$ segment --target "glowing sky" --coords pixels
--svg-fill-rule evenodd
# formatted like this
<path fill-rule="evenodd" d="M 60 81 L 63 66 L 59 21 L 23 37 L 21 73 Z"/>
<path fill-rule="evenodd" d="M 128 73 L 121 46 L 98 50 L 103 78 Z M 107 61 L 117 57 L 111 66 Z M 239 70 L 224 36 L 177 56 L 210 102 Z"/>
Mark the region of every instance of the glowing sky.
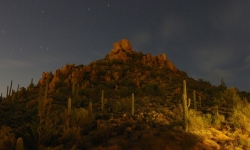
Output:
<path fill-rule="evenodd" d="M 35 85 L 41 77 L 43 71 L 54 71 L 69 63 L 82 64 L 86 65 L 95 60 L 103 58 L 112 48 L 113 43 L 123 38 L 129 39 L 134 50 L 155 55 L 162 53 L 166 53 L 168 59 L 172 61 L 178 69 L 185 71 L 192 77 L 196 79 L 201 78 L 218 86 L 222 77 L 228 86 L 235 86 L 239 89 L 249 91 L 250 79 L 250 0 L 225 0 L 215 1 L 171 0 L 102 0 L 27 0 L 23 1 L 17 0 L 1 0 L 0 6 L 0 90 L 5 96 L 6 88 L 13 79 L 13 88 L 16 89 L 17 85 L 27 87 L 33 77 Z"/>

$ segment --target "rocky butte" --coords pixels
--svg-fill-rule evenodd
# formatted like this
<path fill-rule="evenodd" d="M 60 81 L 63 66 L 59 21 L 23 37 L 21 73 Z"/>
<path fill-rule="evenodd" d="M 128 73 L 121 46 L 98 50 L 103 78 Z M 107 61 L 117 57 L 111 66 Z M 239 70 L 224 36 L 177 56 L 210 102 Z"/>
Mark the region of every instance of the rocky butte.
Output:
<path fill-rule="evenodd" d="M 0 96 L 0 138 L 0 149 L 14 149 L 14 145 L 24 145 L 25 149 L 101 149 L 105 150 L 112 149 L 136 149 L 140 150 L 151 149 L 171 149 L 175 150 L 190 149 L 198 150 L 203 149 L 242 149 L 249 149 L 250 121 L 249 107 L 250 93 L 239 91 L 235 88 L 226 88 L 225 83 L 215 87 L 202 79 L 196 80 L 190 77 L 183 71 L 177 69 L 164 53 L 156 56 L 134 51 L 128 39 L 123 39 L 113 44 L 113 49 L 102 59 L 94 61 L 87 65 L 80 65 L 68 64 L 53 72 L 43 72 L 38 84 L 34 86 L 32 78 L 29 88 L 18 87 L 16 91 L 12 89 L 12 82 L 7 88 L 6 97 Z M 20 136 L 16 142 L 14 138 Z"/>
<path fill-rule="evenodd" d="M 50 78 L 49 89 L 49 93 L 55 92 L 57 89 L 55 83 L 62 82 L 69 88 L 76 85 L 81 86 L 78 88 L 83 88 L 91 85 L 91 83 L 101 80 L 108 82 L 112 79 L 118 82 L 122 78 L 121 72 L 115 71 L 117 66 L 112 66 L 108 68 L 106 67 L 100 68 L 100 62 L 115 62 L 115 61 L 124 63 L 133 61 L 143 66 L 163 68 L 167 68 L 176 73 L 178 69 L 175 66 L 171 61 L 167 59 L 167 57 L 165 53 L 155 56 L 151 56 L 151 54 L 144 55 L 140 52 L 137 52 L 133 50 L 129 40 L 125 39 L 119 40 L 121 41 L 113 43 L 113 48 L 108 55 L 108 58 L 104 60 L 100 60 L 92 63 L 88 65 L 80 67 L 76 67 L 72 64 L 64 66 L 62 68 L 55 71 L 54 74 L 51 72 L 42 72 L 42 78 L 39 80 L 38 85 L 45 84 L 46 78 Z M 137 74 L 137 75 L 133 83 L 140 87 L 140 81 L 145 80 L 150 76 L 150 70 L 148 70 L 144 73 L 134 70 Z M 105 75 L 100 75 L 100 71 L 104 69 L 106 71 Z M 133 57 L 137 57 L 141 58 L 135 61 Z M 59 77 L 61 76 L 68 76 L 64 79 Z M 122 64 L 117 68 L 122 67 Z"/>

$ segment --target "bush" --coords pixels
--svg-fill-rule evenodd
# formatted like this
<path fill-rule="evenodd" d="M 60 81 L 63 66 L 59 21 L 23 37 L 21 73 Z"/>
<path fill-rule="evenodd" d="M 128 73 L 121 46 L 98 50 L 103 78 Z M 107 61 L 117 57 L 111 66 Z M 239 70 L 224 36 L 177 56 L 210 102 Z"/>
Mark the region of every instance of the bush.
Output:
<path fill-rule="evenodd" d="M 70 149 L 76 146 L 76 145 L 80 145 L 84 142 L 83 141 L 81 134 L 81 129 L 80 127 L 76 127 L 74 126 L 70 128 L 64 128 L 62 135 L 59 139 L 59 142 L 64 144 L 64 148 L 69 149 Z"/>
<path fill-rule="evenodd" d="M 111 88 L 111 89 L 115 87 L 115 81 L 113 80 L 108 81 L 110 82 L 106 82 L 106 86 L 109 88 Z"/>
<path fill-rule="evenodd" d="M 249 127 L 249 118 L 246 117 L 240 110 L 234 109 L 234 111 L 232 115 L 232 116 L 229 117 L 229 121 L 231 125 L 235 128 L 248 129 Z"/>
<path fill-rule="evenodd" d="M 0 149 L 5 150 L 9 149 L 13 149 L 15 145 L 16 141 L 15 136 L 12 132 L 11 130 L 12 130 L 10 127 L 6 126 L 1 126 L 0 129 Z"/>
<path fill-rule="evenodd" d="M 98 72 L 99 74 L 100 75 L 104 76 L 107 72 L 108 71 L 103 69 Z"/>
<path fill-rule="evenodd" d="M 189 130 L 192 131 L 197 131 L 204 130 L 207 125 L 202 116 L 197 114 L 198 113 L 194 110 L 190 109 L 188 113 L 189 117 L 188 116 L 189 126 Z"/>
<path fill-rule="evenodd" d="M 216 128 L 220 128 L 221 127 L 221 123 L 225 121 L 225 117 L 222 115 L 221 115 L 217 114 L 219 115 L 214 115 L 212 121 L 212 125 Z"/>
<path fill-rule="evenodd" d="M 121 86 L 126 86 L 127 87 L 135 85 L 134 84 L 132 80 L 131 79 L 124 77 L 126 78 L 121 79 L 120 82 L 119 82 Z"/>
<path fill-rule="evenodd" d="M 145 94 L 148 95 L 157 96 L 161 96 L 163 94 L 163 90 L 158 86 L 160 85 L 154 84 L 148 84 L 144 87 L 142 88 L 144 89 L 142 89 Z"/>
<path fill-rule="evenodd" d="M 111 62 L 114 64 L 119 65 L 119 64 L 123 64 L 123 61 L 120 59 L 113 59 Z"/>

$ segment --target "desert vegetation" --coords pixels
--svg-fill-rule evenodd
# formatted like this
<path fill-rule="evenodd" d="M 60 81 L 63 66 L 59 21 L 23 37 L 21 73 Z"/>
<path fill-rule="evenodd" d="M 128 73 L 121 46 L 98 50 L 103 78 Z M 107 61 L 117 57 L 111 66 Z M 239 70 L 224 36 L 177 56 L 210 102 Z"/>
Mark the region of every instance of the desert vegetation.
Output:
<path fill-rule="evenodd" d="M 223 79 L 219 86 L 215 86 L 202 79 L 196 80 L 188 76 L 186 72 L 178 70 L 167 58 L 165 54 L 154 56 L 131 50 L 128 41 L 119 41 L 120 48 L 116 46 L 104 59 L 98 60 L 87 65 L 81 65 L 67 64 L 54 72 L 44 72 L 37 84 L 33 84 L 33 78 L 27 88 L 18 86 L 16 90 L 12 87 L 12 81 L 7 88 L 6 97 L 1 94 L 0 101 L 0 149 L 7 150 L 15 149 L 40 150 L 83 149 L 105 150 L 136 149 L 150 150 L 155 149 L 171 149 L 175 150 L 190 149 L 250 149 L 250 111 L 250 93 L 227 87 Z"/>

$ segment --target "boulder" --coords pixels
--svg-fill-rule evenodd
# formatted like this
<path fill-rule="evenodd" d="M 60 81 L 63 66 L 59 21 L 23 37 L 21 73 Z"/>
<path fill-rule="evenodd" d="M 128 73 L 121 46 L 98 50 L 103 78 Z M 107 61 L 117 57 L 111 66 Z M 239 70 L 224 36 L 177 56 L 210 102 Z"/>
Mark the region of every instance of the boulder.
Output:
<path fill-rule="evenodd" d="M 85 71 L 83 72 L 90 73 L 91 73 L 92 69 L 91 66 L 84 66 L 83 70 Z"/>
<path fill-rule="evenodd" d="M 123 50 L 127 50 L 131 51 L 132 49 L 131 45 L 130 44 L 129 40 L 125 39 L 122 39 L 119 43 L 121 47 Z"/>
<path fill-rule="evenodd" d="M 63 75 L 65 75 L 69 73 L 70 73 L 71 70 L 74 66 L 74 64 L 69 64 L 71 65 L 66 64 L 68 65 L 62 67 L 60 71 Z"/>
<path fill-rule="evenodd" d="M 112 74 L 112 78 L 113 77 L 115 81 L 119 81 L 121 74 L 118 72 L 113 72 Z"/>
<path fill-rule="evenodd" d="M 90 77 L 90 82 L 96 82 L 98 79 L 98 75 L 96 70 L 92 70 Z"/>
<path fill-rule="evenodd" d="M 54 78 L 57 77 L 61 76 L 60 75 L 60 69 L 57 69 L 54 74 Z"/>
<path fill-rule="evenodd" d="M 129 58 L 127 56 L 126 52 L 131 52 L 132 50 L 132 48 L 129 41 L 126 39 L 122 39 L 121 41 L 117 42 L 116 41 L 113 45 L 113 49 L 110 51 L 109 55 L 109 59 L 112 60 L 118 59 L 119 60 L 123 60 L 121 61 L 126 62 Z"/>
<path fill-rule="evenodd" d="M 166 67 L 170 69 L 171 70 L 176 73 L 178 70 L 175 66 L 170 60 L 166 60 Z"/>
<path fill-rule="evenodd" d="M 179 86 L 178 88 L 176 88 L 173 92 L 174 95 L 180 95 L 182 90 Z"/>
<path fill-rule="evenodd" d="M 56 87 L 56 83 L 54 82 L 50 82 L 49 85 L 49 89 L 48 93 L 53 93 L 55 91 Z"/>

